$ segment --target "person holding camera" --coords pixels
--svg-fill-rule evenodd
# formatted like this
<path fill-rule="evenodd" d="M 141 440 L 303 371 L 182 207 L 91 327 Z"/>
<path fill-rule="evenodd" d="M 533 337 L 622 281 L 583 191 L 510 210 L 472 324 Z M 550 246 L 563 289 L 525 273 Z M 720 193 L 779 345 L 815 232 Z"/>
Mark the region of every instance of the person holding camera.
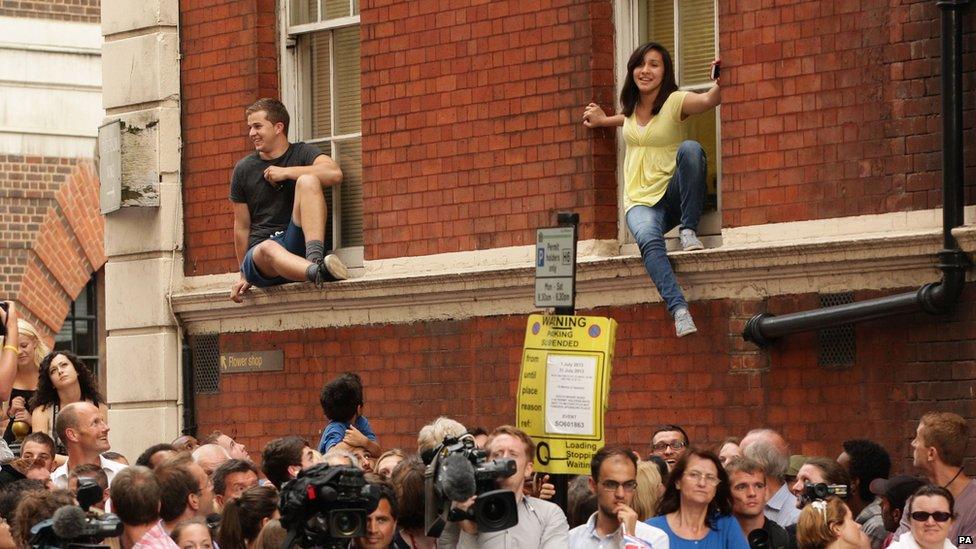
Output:
<path fill-rule="evenodd" d="M 726 462 L 726 470 L 729 476 L 732 499 L 732 515 L 736 518 L 752 549 L 794 549 L 795 542 L 783 527 L 766 517 L 763 512 L 766 501 L 766 478 L 764 470 L 759 463 L 745 457 L 736 457 Z"/>
<path fill-rule="evenodd" d="M 386 481 L 378 479 L 374 479 L 369 483 L 378 488 L 379 498 L 376 509 L 368 515 L 366 525 L 366 536 L 354 538 L 352 546 L 355 549 L 405 549 L 410 547 L 396 536 L 397 530 L 398 504 L 393 485 Z"/>
<path fill-rule="evenodd" d="M 448 523 L 438 541 L 438 548 L 472 548 L 495 549 L 501 548 L 564 549 L 568 546 L 568 525 L 563 511 L 553 503 L 523 494 L 524 482 L 532 473 L 532 461 L 535 454 L 535 443 L 527 434 L 513 426 L 506 425 L 496 428 L 489 436 L 486 446 L 489 460 L 512 459 L 516 464 L 516 473 L 497 481 L 497 488 L 514 492 L 518 516 L 517 525 L 507 529 L 488 533 L 479 531 L 476 522 L 467 519 Z M 465 512 L 474 505 L 477 495 L 464 502 L 456 502 L 452 505 Z"/>
<path fill-rule="evenodd" d="M 813 501 L 823 499 L 829 496 L 839 496 L 846 499 L 850 478 L 847 471 L 834 460 L 823 457 L 813 457 L 808 459 L 798 471 L 796 480 L 791 489 L 797 501 L 796 506 L 801 511 Z M 797 524 L 786 526 L 787 532 L 796 540 Z M 845 503 L 845 509 L 849 509 Z"/>
<path fill-rule="evenodd" d="M 590 490 L 597 496 L 597 511 L 590 516 L 587 522 L 572 529 L 569 533 L 569 549 L 594 549 L 606 546 L 624 547 L 626 542 L 637 543 L 655 549 L 668 549 L 668 535 L 660 529 L 638 521 L 638 514 L 632 506 L 637 487 L 637 459 L 630 449 L 620 445 L 607 445 L 596 452 L 591 461 Z"/>
<path fill-rule="evenodd" d="M 136 465 L 119 472 L 110 485 L 115 511 L 124 525 L 121 540 L 123 549 L 172 549 L 178 547 L 166 532 L 160 519 L 161 488 L 152 470 L 144 466 Z"/>

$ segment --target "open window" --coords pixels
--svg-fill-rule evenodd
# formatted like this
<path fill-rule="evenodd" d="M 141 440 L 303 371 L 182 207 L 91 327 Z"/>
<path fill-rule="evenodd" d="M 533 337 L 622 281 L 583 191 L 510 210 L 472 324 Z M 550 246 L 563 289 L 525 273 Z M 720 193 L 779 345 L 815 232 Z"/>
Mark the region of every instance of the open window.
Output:
<path fill-rule="evenodd" d="M 283 29 L 282 81 L 283 99 L 292 114 L 292 139 L 316 145 L 337 162 L 343 173 L 343 182 L 326 195 L 330 215 L 326 230 L 326 241 L 350 267 L 363 266 L 363 227 L 361 102 L 360 21 L 358 0 L 291 0 L 284 3 L 281 16 L 284 20 Z"/>

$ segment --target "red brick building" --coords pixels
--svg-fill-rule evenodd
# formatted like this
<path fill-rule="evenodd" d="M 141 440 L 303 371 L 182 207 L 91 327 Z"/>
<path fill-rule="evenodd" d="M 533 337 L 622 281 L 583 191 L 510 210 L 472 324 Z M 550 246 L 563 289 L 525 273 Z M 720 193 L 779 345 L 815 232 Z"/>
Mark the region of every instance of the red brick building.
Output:
<path fill-rule="evenodd" d="M 782 430 L 797 453 L 835 455 L 846 438 L 867 436 L 887 446 L 903 469 L 917 418 L 931 408 L 976 417 L 976 296 L 969 281 L 954 312 L 938 318 L 920 312 L 857 325 L 840 361 L 815 332 L 790 336 L 763 350 L 741 340 L 744 322 L 759 311 L 779 314 L 820 307 L 821 297 L 850 292 L 855 300 L 908 291 L 939 278 L 935 255 L 941 247 L 940 13 L 935 1 L 805 0 L 790 2 L 608 0 L 484 1 L 389 0 L 300 2 L 198 1 L 179 2 L 180 83 L 182 143 L 183 279 L 168 301 L 185 335 L 217 334 L 219 352 L 283 350 L 284 371 L 221 375 L 192 398 L 197 430 L 226 429 L 256 450 L 274 436 L 296 432 L 316 440 L 324 423 L 317 396 L 325 379 L 353 369 L 366 381 L 366 413 L 385 446 L 411 447 L 418 428 L 441 413 L 473 426 L 514 422 L 515 390 L 526 314 L 532 311 L 534 229 L 554 225 L 557 211 L 580 213 L 579 314 L 611 316 L 619 322 L 606 436 L 645 450 L 653 423 L 682 423 L 696 443 L 713 443 L 761 424 Z M 711 56 L 723 58 L 723 105 L 694 123 L 709 153 L 713 210 L 703 222 L 708 250 L 671 255 L 698 324 L 699 334 L 678 340 L 622 220 L 619 138 L 610 130 L 591 131 L 579 125 L 583 106 L 592 100 L 612 109 L 629 51 L 649 37 L 670 46 L 683 88 L 701 89 Z M 242 108 L 261 96 L 281 96 L 292 112 L 291 139 L 317 143 L 340 163 L 346 179 L 331 201 L 333 245 L 356 273 L 351 280 L 318 290 L 302 283 L 251 294 L 243 307 L 226 300 L 236 269 L 228 179 L 235 162 L 249 151 Z M 976 9 L 964 14 L 966 204 L 973 204 L 974 44 Z M 956 231 L 967 254 L 976 244 L 971 223 Z"/>
<path fill-rule="evenodd" d="M 23 316 L 34 324 L 50 345 L 56 342 L 59 348 L 73 349 L 98 365 L 98 307 L 84 311 L 77 323 L 64 324 L 66 317 L 76 318 L 72 303 L 80 297 L 81 309 L 97 303 L 94 276 L 105 262 L 103 238 L 104 225 L 98 205 L 98 180 L 93 163 L 96 130 L 105 112 L 101 109 L 100 28 L 100 8 L 98 0 L 53 0 L 24 2 L 8 1 L 0 2 L 0 15 L 5 37 L 0 48 L 0 93 L 5 101 L 0 120 L 0 299 L 18 301 Z"/>

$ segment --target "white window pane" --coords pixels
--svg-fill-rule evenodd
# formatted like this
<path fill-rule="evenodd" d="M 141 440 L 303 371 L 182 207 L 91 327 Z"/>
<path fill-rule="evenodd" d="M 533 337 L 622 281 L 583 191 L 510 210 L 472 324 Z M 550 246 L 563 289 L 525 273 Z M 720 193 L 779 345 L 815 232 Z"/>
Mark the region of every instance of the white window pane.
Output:
<path fill-rule="evenodd" d="M 338 161 L 343 174 L 343 181 L 339 187 L 340 204 L 341 212 L 341 247 L 363 246 L 363 222 L 362 170 L 361 139 L 357 139 L 337 143 Z"/>
<path fill-rule="evenodd" d="M 290 0 L 289 5 L 289 16 L 291 25 L 297 25 L 315 22 L 318 20 L 318 0 Z"/>
<path fill-rule="evenodd" d="M 679 32 L 679 71 L 678 80 L 680 85 L 684 86 L 708 82 L 709 66 L 715 57 L 714 0 L 682 0 L 679 18 L 680 27 Z"/>
<path fill-rule="evenodd" d="M 350 0 L 322 0 L 323 13 L 321 19 L 325 20 L 349 16 L 350 14 Z"/>
<path fill-rule="evenodd" d="M 671 54 L 673 58 L 675 54 L 674 43 L 674 0 L 642 0 L 642 7 L 644 15 L 641 19 L 641 43 L 652 41 L 662 44 Z"/>
<path fill-rule="evenodd" d="M 311 138 L 317 138 L 328 137 L 332 135 L 332 118 L 330 72 L 331 61 L 329 32 L 321 32 L 310 36 L 310 53 L 311 81 L 309 102 L 311 114 Z M 331 151 L 325 151 L 328 155 Z"/>
<path fill-rule="evenodd" d="M 359 27 L 355 26 L 334 30 L 335 63 L 336 134 L 357 133 L 361 131 L 360 42 Z"/>

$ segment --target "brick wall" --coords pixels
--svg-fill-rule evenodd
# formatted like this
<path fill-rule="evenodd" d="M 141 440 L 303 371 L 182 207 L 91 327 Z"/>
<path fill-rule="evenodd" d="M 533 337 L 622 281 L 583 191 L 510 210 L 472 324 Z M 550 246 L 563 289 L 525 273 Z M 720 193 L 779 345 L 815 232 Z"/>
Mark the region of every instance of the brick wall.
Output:
<path fill-rule="evenodd" d="M 0 0 L 0 16 L 11 17 L 37 18 L 94 23 L 100 23 L 100 0 Z"/>
<path fill-rule="evenodd" d="M 615 97 L 613 1 L 609 0 L 532 2 L 504 1 L 455 4 L 397 1 L 363 3 L 361 14 L 365 259 L 491 248 L 531 243 L 534 228 L 552 224 L 556 211 L 572 209 L 581 213 L 581 239 L 617 236 L 616 132 L 585 130 L 579 123 L 580 108 L 592 99 L 610 105 Z M 762 8 L 756 3 L 719 3 L 720 48 L 725 65 L 722 116 L 722 197 L 724 225 L 734 226 L 930 208 L 940 205 L 939 11 L 934 2 L 919 0 L 839 2 L 803 1 Z M 257 96 L 276 94 L 278 83 L 274 44 L 275 3 L 264 0 L 241 0 L 219 3 L 181 2 L 187 275 L 211 274 L 236 270 L 227 187 L 233 163 L 247 151 L 240 109 Z M 965 15 L 966 93 L 971 98 L 976 72 L 972 68 L 976 9 Z M 966 163 L 976 170 L 974 105 L 966 100 Z M 976 201 L 976 186 L 968 185 L 968 203 Z"/>
<path fill-rule="evenodd" d="M 236 271 L 238 267 L 233 246 L 232 211 L 228 197 L 231 173 L 236 161 L 252 150 L 248 143 L 244 113 L 245 107 L 260 97 L 278 97 L 275 0 L 195 0 L 180 2 L 181 78 L 184 210 L 186 252 L 185 267 L 187 276 Z"/>
<path fill-rule="evenodd" d="M 931 208 L 941 205 L 940 11 L 935 2 L 919 0 L 843 2 L 809 0 L 774 6 L 720 3 L 719 23 L 723 70 L 722 144 L 723 158 L 722 188 L 723 220 L 726 227 Z M 963 20 L 965 61 L 964 95 L 971 98 L 976 76 L 972 59 L 976 34 L 976 10 L 970 10 Z M 966 161 L 970 174 L 976 165 L 973 102 L 965 101 Z M 967 203 L 974 203 L 976 186 L 967 187 Z"/>
<path fill-rule="evenodd" d="M 99 210 L 97 178 L 89 162 L 82 159 L 4 155 L 0 155 L 0 279 L 0 299 L 18 301 L 27 317 L 49 338 L 60 329 L 71 303 L 91 277 L 105 262 L 103 243 L 104 222 Z"/>
<path fill-rule="evenodd" d="M 910 457 L 908 442 L 920 415 L 930 409 L 950 410 L 976 420 L 976 407 L 970 395 L 976 378 L 976 285 L 969 283 L 957 311 L 942 320 L 920 314 L 858 325 L 856 366 L 846 371 L 828 371 L 817 365 L 816 334 L 795 335 L 785 339 L 769 352 L 754 352 L 764 360 L 742 361 L 744 350 L 736 354 L 742 318 L 763 308 L 775 314 L 816 307 L 816 295 L 776 297 L 765 303 L 718 300 L 691 305 L 700 333 L 684 339 L 673 338 L 673 325 L 661 306 L 655 304 L 580 312 L 614 317 L 619 324 L 607 419 L 607 440 L 625 442 L 646 451 L 649 431 L 655 423 L 682 423 L 697 443 L 713 443 L 763 424 L 783 431 L 798 453 L 837 456 L 842 440 L 866 435 L 890 449 L 898 470 L 907 471 Z M 324 382 L 342 371 L 357 371 L 365 381 L 366 412 L 384 447 L 414 447 L 416 433 L 423 424 L 444 413 L 470 425 L 493 426 L 514 421 L 516 380 L 525 323 L 523 315 L 451 321 L 282 332 L 221 335 L 221 352 L 282 349 L 285 357 L 285 372 L 222 375 L 219 394 L 195 397 L 200 433 L 218 428 L 236 435 L 257 455 L 269 439 L 296 432 L 317 441 L 324 422 L 317 396 Z M 858 292 L 857 300 L 878 296 L 877 292 Z M 256 390 L 263 396 L 252 407 L 240 404 L 252 401 Z"/>
<path fill-rule="evenodd" d="M 598 144 L 596 156 L 577 121 L 579 108 L 591 99 L 593 81 L 612 86 L 612 3 L 608 0 L 585 2 L 558 0 L 545 7 L 518 1 L 475 3 L 466 8 L 440 10 L 436 2 L 363 3 L 361 18 L 365 238 L 367 259 L 488 248 L 531 243 L 536 227 L 554 224 L 557 210 L 574 209 L 582 215 L 581 239 L 616 237 L 616 192 L 613 177 L 613 145 Z M 251 2 L 181 3 L 185 214 L 188 276 L 236 270 L 232 238 L 232 213 L 227 197 L 230 174 L 236 160 L 248 152 L 241 108 L 257 97 L 277 94 L 277 70 L 274 47 L 274 2 Z M 589 175 L 595 162 L 612 173 L 594 186 Z"/>
<path fill-rule="evenodd" d="M 579 119 L 582 106 L 592 100 L 594 81 L 612 85 L 612 2 L 560 0 L 540 3 L 513 1 L 469 2 L 466 7 L 446 10 L 440 2 L 396 2 L 363 10 L 362 52 L 364 199 L 367 258 L 383 258 L 531 244 L 537 227 L 554 225 L 557 210 L 576 210 L 581 216 L 581 239 L 616 237 L 616 187 L 611 177 L 593 180 L 594 154 Z"/>

